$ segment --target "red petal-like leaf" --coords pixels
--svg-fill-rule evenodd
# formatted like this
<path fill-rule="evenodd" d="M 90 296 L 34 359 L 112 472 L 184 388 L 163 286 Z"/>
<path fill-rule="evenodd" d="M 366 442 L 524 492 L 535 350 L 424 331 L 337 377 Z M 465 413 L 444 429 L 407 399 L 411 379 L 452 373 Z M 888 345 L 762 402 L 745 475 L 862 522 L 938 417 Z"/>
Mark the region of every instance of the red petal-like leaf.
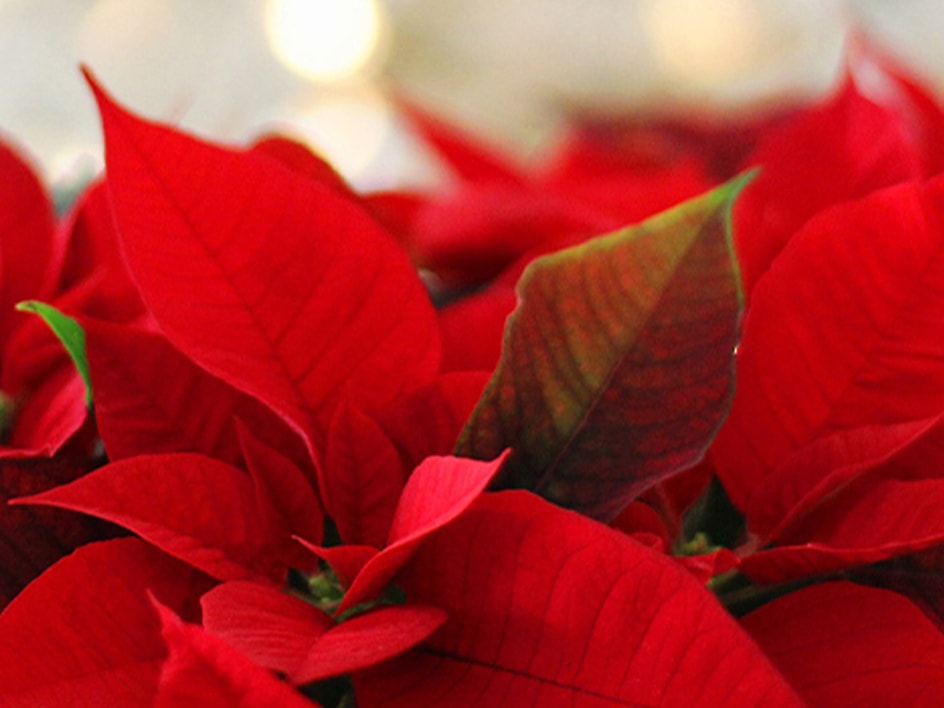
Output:
<path fill-rule="evenodd" d="M 944 397 L 944 337 L 938 324 L 944 317 L 944 291 L 939 287 L 944 267 L 944 178 L 921 185 L 901 185 L 831 209 L 811 221 L 778 258 L 777 263 L 755 290 L 737 359 L 738 390 L 728 419 L 711 450 L 717 470 L 733 502 L 743 510 L 755 490 L 767 483 L 772 471 L 800 448 L 819 437 L 867 425 L 892 424 L 939 415 Z"/>
<path fill-rule="evenodd" d="M 389 436 L 399 450 L 407 469 L 415 469 L 425 458 L 435 455 L 446 455 L 451 452 L 462 429 L 479 399 L 490 375 L 484 371 L 445 373 L 429 384 L 419 388 L 410 395 L 400 398 L 378 416 L 378 423 Z"/>
<path fill-rule="evenodd" d="M 324 515 L 316 495 L 309 482 L 295 464 L 287 457 L 255 436 L 242 421 L 237 421 L 237 430 L 244 458 L 252 479 L 261 519 L 269 539 L 284 539 L 296 535 L 314 542 L 320 541 L 324 525 Z M 293 564 L 297 569 L 303 566 Z"/>
<path fill-rule="evenodd" d="M 168 452 L 198 452 L 235 464 L 240 460 L 240 450 L 232 425 L 232 418 L 240 403 L 247 397 L 206 372 L 178 351 L 159 333 L 92 320 L 85 320 L 86 345 L 94 392 L 96 419 L 108 456 L 114 461 L 142 454 Z"/>
<path fill-rule="evenodd" d="M 331 188 L 344 195 L 354 199 L 358 198 L 343 178 L 327 161 L 316 155 L 305 145 L 280 135 L 267 135 L 256 141 L 252 147 L 253 152 L 264 154 L 276 160 L 285 167 L 318 183 Z"/>
<path fill-rule="evenodd" d="M 941 456 L 933 452 L 944 428 L 944 416 L 882 426 L 869 425 L 820 438 L 801 448 L 775 469 L 765 485 L 756 489 L 745 511 L 751 532 L 765 540 L 777 535 L 797 517 L 806 514 L 821 501 L 837 494 L 845 485 L 890 463 L 900 468 L 902 462 L 911 467 L 918 460 L 924 463 Z"/>
<path fill-rule="evenodd" d="M 599 519 L 612 519 L 627 503 L 652 484 L 699 461 L 724 418 L 733 394 L 734 349 L 737 341 L 741 301 L 729 229 L 730 210 L 743 178 L 642 224 L 538 260 L 529 267 L 519 285 L 521 303 L 508 322 L 500 364 L 456 445 L 456 454 L 488 459 L 507 446 L 514 451 L 499 480 L 502 486 L 528 489 Z"/>
<path fill-rule="evenodd" d="M 150 705 L 156 690 L 160 664 L 166 654 L 159 624 L 148 599 L 148 591 L 178 611 L 192 615 L 206 578 L 137 539 L 127 538 L 86 546 L 53 566 L 15 599 L 0 616 L 0 703 L 9 708 L 45 706 L 85 705 L 132 706 Z"/>
<path fill-rule="evenodd" d="M 270 585 L 237 581 L 220 584 L 202 597 L 203 625 L 207 631 L 219 637 L 261 666 L 287 674 L 293 672 L 300 666 L 319 637 L 336 625 L 329 616 L 314 606 Z"/>
<path fill-rule="evenodd" d="M 65 222 L 60 226 L 68 240 L 68 251 L 59 286 L 62 292 L 93 280 L 97 296 L 91 302 L 83 303 L 81 314 L 114 322 L 127 322 L 140 318 L 144 310 L 138 291 L 131 279 L 121 255 L 119 241 L 106 191 L 104 180 L 97 180 L 82 194 Z"/>
<path fill-rule="evenodd" d="M 776 600 L 743 618 L 743 624 L 775 664 L 812 706 L 934 706 L 944 694 L 944 635 L 909 601 L 896 593 L 840 582 L 822 584 L 796 591 Z"/>
<path fill-rule="evenodd" d="M 674 558 L 678 563 L 687 570 L 701 582 L 706 583 L 715 576 L 729 571 L 739 567 L 740 560 L 732 551 L 724 548 L 706 554 Z"/>
<path fill-rule="evenodd" d="M 500 359 L 504 330 L 509 316 L 514 310 L 518 301 L 514 286 L 502 282 L 496 282 L 483 291 L 463 298 L 440 309 L 438 314 L 443 347 L 442 371 L 494 371 Z"/>
<path fill-rule="evenodd" d="M 576 199 L 532 187 L 487 184 L 466 188 L 454 195 L 431 202 L 416 214 L 407 248 L 416 263 L 435 272 L 447 285 L 466 286 L 492 279 L 523 254 L 534 251 L 543 253 L 580 242 L 591 236 L 615 230 L 625 222 Z"/>
<path fill-rule="evenodd" d="M 311 703 L 289 686 L 221 640 L 197 626 L 183 623 L 170 610 L 155 602 L 161 620 L 163 636 L 170 654 L 162 667 L 155 708 L 191 708 L 195 706 L 238 706 L 246 708 L 267 708 L 275 705 L 284 708 L 311 708 Z"/>
<path fill-rule="evenodd" d="M 424 139 L 462 180 L 473 183 L 490 182 L 518 184 L 524 180 L 522 173 L 507 157 L 500 155 L 498 151 L 484 145 L 458 127 L 428 112 L 403 96 L 399 96 L 398 104 L 400 109 Z"/>
<path fill-rule="evenodd" d="M 753 579 L 763 582 L 775 582 L 820 574 L 861 564 L 881 561 L 891 557 L 930 548 L 944 543 L 944 518 L 940 512 L 944 502 L 944 479 L 907 479 L 906 475 L 896 476 L 893 465 L 889 473 L 858 480 L 809 508 L 774 538 L 775 547 L 743 557 L 740 570 Z"/>
<path fill-rule="evenodd" d="M 343 588 L 349 588 L 357 576 L 367 563 L 381 552 L 372 546 L 354 545 L 342 545 L 330 547 L 320 547 L 301 538 L 296 538 L 297 541 L 314 555 L 328 563 Z"/>
<path fill-rule="evenodd" d="M 266 156 L 222 149 L 136 117 L 121 108 L 93 83 L 104 125 L 108 187 L 126 261 L 146 303 L 171 343 L 200 365 L 233 386 L 255 396 L 292 421 L 320 447 L 336 404 L 346 396 L 366 407 L 377 406 L 433 376 L 438 368 L 439 346 L 432 307 L 404 253 L 364 210 L 333 190 L 293 173 Z"/>
<path fill-rule="evenodd" d="M 848 75 L 841 88 L 830 102 L 801 114 L 797 119 L 766 134 L 747 164 L 761 167 L 760 176 L 739 201 L 735 214 L 738 256 L 746 292 L 750 293 L 777 255 L 805 222 L 822 209 L 847 200 L 864 196 L 878 189 L 920 176 L 919 160 L 897 116 L 865 97 Z"/>
<path fill-rule="evenodd" d="M 398 580 L 412 601 L 442 607 L 451 617 L 444 627 L 416 650 L 374 671 L 355 676 L 355 690 L 360 706 L 571 705 L 615 706 L 662 705 L 799 705 L 799 701 L 760 651 L 706 589 L 670 559 L 645 548 L 616 531 L 521 491 L 486 495 L 459 519 L 426 541 Z"/>
<path fill-rule="evenodd" d="M 482 462 L 454 457 L 430 457 L 412 473 L 403 491 L 390 529 L 386 548 L 368 561 L 357 575 L 338 608 L 338 614 L 371 598 L 391 581 L 425 537 L 457 518 L 481 495 L 508 456 L 507 451 L 491 462 Z"/>
<path fill-rule="evenodd" d="M 165 551 L 221 580 L 237 580 L 265 575 L 279 581 L 284 579 L 286 568 L 283 560 L 291 551 L 292 539 L 270 539 L 267 535 L 259 514 L 252 482 L 246 473 L 225 463 L 198 454 L 178 453 L 134 457 L 112 463 L 69 484 L 40 494 L 18 499 L 14 503 L 43 504 L 80 511 L 126 527 Z"/>
<path fill-rule="evenodd" d="M 87 417 L 86 388 L 82 379 L 66 358 L 63 367 L 53 373 L 34 390 L 30 391 L 16 412 L 12 429 L 4 446 L 0 450 L 0 459 L 19 459 L 51 456 L 61 449 L 82 426 Z"/>
<path fill-rule="evenodd" d="M 233 422 L 237 417 L 251 424 L 256 435 L 292 453 L 293 459 L 305 459 L 304 446 L 287 424 L 256 400 L 214 377 L 178 351 L 160 333 L 87 319 L 82 321 L 86 331 L 86 346 L 95 397 L 96 420 L 109 458 L 114 461 L 137 455 L 165 452 L 198 452 L 236 465 L 243 457 Z"/>
<path fill-rule="evenodd" d="M 447 620 L 446 612 L 434 607 L 406 605 L 377 609 L 344 622 L 319 637 L 301 664 L 289 677 L 294 683 L 304 684 L 368 668 L 399 655 L 425 640 Z"/>
<path fill-rule="evenodd" d="M 337 411 L 328 436 L 323 467 L 324 490 L 323 494 L 329 515 L 336 525 L 341 538 L 345 544 L 366 545 L 381 548 L 385 543 L 401 492 L 406 482 L 407 473 L 396 447 L 380 427 L 368 416 L 354 407 L 342 404 Z"/>
<path fill-rule="evenodd" d="M 5 346 L 18 321 L 23 321 L 25 317 L 15 312 L 13 307 L 20 301 L 31 299 L 48 300 L 53 294 L 65 254 L 64 242 L 58 238 L 54 227 L 52 206 L 41 184 L 29 166 L 9 147 L 0 142 L 0 184 L 3 190 L 0 196 L 0 319 L 0 348 Z"/>

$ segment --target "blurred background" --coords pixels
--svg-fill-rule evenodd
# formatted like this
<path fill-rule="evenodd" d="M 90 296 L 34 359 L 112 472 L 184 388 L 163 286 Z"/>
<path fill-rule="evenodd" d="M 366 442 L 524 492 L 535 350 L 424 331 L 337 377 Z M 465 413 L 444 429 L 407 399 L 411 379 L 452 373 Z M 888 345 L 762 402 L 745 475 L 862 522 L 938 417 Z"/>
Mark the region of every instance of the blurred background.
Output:
<path fill-rule="evenodd" d="M 539 155 L 573 112 L 596 115 L 646 115 L 721 122 L 743 120 L 786 103 L 809 100 L 829 90 L 841 68 L 844 42 L 850 32 L 865 33 L 898 57 L 935 90 L 944 90 L 944 10 L 938 0 L 435 0 L 0 0 L 0 131 L 31 156 L 50 183 L 74 180 L 99 168 L 100 146 L 96 113 L 76 67 L 85 62 L 122 103 L 147 116 L 180 125 L 217 140 L 240 143 L 273 128 L 283 130 L 323 151 L 355 185 L 368 190 L 436 180 L 436 170 L 391 108 L 390 95 L 400 95 L 472 131 L 523 160 Z"/>

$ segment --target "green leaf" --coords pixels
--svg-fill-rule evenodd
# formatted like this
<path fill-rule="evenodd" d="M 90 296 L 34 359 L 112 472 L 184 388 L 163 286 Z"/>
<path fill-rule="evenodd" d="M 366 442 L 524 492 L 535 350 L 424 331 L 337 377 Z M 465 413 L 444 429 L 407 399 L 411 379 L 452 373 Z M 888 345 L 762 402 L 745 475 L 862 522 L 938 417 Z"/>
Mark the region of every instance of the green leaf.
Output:
<path fill-rule="evenodd" d="M 64 314 L 54 307 L 40 301 L 30 300 L 19 302 L 16 306 L 17 310 L 36 314 L 42 318 L 63 345 L 73 362 L 85 385 L 86 391 L 86 401 L 88 405 L 92 406 L 92 390 L 86 353 L 85 332 L 79 323 L 73 318 Z"/>
<path fill-rule="evenodd" d="M 753 175 L 745 175 L 645 222 L 540 259 L 530 265 L 518 284 L 519 303 L 506 326 L 500 363 L 456 444 L 456 455 L 492 460 L 506 447 L 514 448 L 494 487 L 530 489 L 553 502 L 607 521 L 649 486 L 700 461 L 730 408 L 734 382 L 734 359 L 743 300 L 731 234 L 731 211 L 735 198 Z"/>

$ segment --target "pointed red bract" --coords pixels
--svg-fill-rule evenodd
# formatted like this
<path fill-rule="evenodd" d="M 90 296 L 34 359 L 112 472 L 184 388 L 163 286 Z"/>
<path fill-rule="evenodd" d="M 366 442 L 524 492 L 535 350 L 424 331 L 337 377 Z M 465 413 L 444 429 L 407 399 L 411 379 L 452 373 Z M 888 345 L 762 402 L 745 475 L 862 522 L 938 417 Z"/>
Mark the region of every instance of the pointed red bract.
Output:
<path fill-rule="evenodd" d="M 151 704 L 157 687 L 160 664 L 166 654 L 158 621 L 148 599 L 148 592 L 187 616 L 193 616 L 198 595 L 208 586 L 205 577 L 137 539 L 129 538 L 88 545 L 51 567 L 0 614 L 0 704 L 10 708 L 63 705 L 99 705 L 136 707 Z"/>
<path fill-rule="evenodd" d="M 295 556 L 291 538 L 270 538 L 261 519 L 252 482 L 246 473 L 222 462 L 198 454 L 178 453 L 135 457 L 112 463 L 71 483 L 40 494 L 15 500 L 19 504 L 43 504 L 80 511 L 126 527 L 168 553 L 221 580 L 233 580 L 264 576 L 282 582 L 287 568 L 285 560 Z"/>
<path fill-rule="evenodd" d="M 222 641 L 198 627 L 180 621 L 171 610 L 155 602 L 169 654 L 162 667 L 154 708 L 190 708 L 194 706 L 261 708 L 276 706 L 283 708 L 311 708 L 311 703 L 293 689 Z"/>
<path fill-rule="evenodd" d="M 838 206 L 817 216 L 788 246 L 754 292 L 737 358 L 738 386 L 731 412 L 712 449 L 713 459 L 729 496 L 743 510 L 755 490 L 766 484 L 773 470 L 795 451 L 819 437 L 866 425 L 893 424 L 940 414 L 944 391 L 944 342 L 938 322 L 944 317 L 944 293 L 939 285 L 944 269 L 944 179 L 938 178 L 923 185 L 907 184 L 881 191 L 862 200 Z"/>
<path fill-rule="evenodd" d="M 776 665 L 811 706 L 897 706 L 936 705 L 944 690 L 944 636 L 908 599 L 888 591 L 864 587 L 845 582 L 827 583 L 796 591 L 774 601 L 742 619 L 743 624 Z"/>
<path fill-rule="evenodd" d="M 91 285 L 95 294 L 82 303 L 81 314 L 113 322 L 129 322 L 143 320 L 145 316 L 140 296 L 129 274 L 120 252 L 118 235 L 115 226 L 104 180 L 98 178 L 77 199 L 76 203 L 60 227 L 68 240 L 68 250 L 59 285 L 60 290 L 64 292 Z"/>
<path fill-rule="evenodd" d="M 106 451 L 113 461 L 138 455 L 166 452 L 199 452 L 230 463 L 237 463 L 241 457 L 231 418 L 248 397 L 207 373 L 178 351 L 160 333 L 85 319 L 86 346 L 94 392 L 96 419 Z"/>
<path fill-rule="evenodd" d="M 401 492 L 406 481 L 407 472 L 392 441 L 372 419 L 360 410 L 342 404 L 338 409 L 328 435 L 323 466 L 324 496 L 329 516 L 333 519 L 343 543 L 379 547 L 385 543 Z"/>
<path fill-rule="evenodd" d="M 390 582 L 425 537 L 457 518 L 482 494 L 508 456 L 506 451 L 492 462 L 484 462 L 454 457 L 432 457 L 423 462 L 412 474 L 403 491 L 390 528 L 386 547 L 378 554 L 368 560 L 353 581 L 337 610 L 339 614 L 362 602 L 370 600 Z"/>
<path fill-rule="evenodd" d="M 52 206 L 40 182 L 26 162 L 7 145 L 0 142 L 0 235 L 0 351 L 5 347 L 17 323 L 27 319 L 25 315 L 15 312 L 14 307 L 20 301 L 31 299 L 47 300 L 54 294 L 65 253 L 65 244 L 55 231 Z"/>
<path fill-rule="evenodd" d="M 333 189 L 339 193 L 353 199 L 358 198 L 343 178 L 330 164 L 315 154 L 305 145 L 289 138 L 279 135 L 267 135 L 257 140 L 252 147 L 253 152 L 266 155 L 276 160 L 285 167 L 318 183 Z"/>
<path fill-rule="evenodd" d="M 755 285 L 784 247 L 804 224 L 822 209 L 847 200 L 862 197 L 876 190 L 921 176 L 919 160 L 897 116 L 864 96 L 851 76 L 847 75 L 845 81 L 830 102 L 802 113 L 795 119 L 763 136 L 756 150 L 747 160 L 747 165 L 761 167 L 759 178 L 746 191 L 735 210 L 735 232 L 740 266 L 746 293 L 750 294 Z"/>
<path fill-rule="evenodd" d="M 397 447 L 405 463 L 406 469 L 414 469 L 426 458 L 435 455 L 447 455 L 454 449 L 457 438 L 479 399 L 491 373 L 483 371 L 445 373 L 432 382 L 418 389 L 408 396 L 399 399 L 378 415 L 377 422 Z"/>
<path fill-rule="evenodd" d="M 442 336 L 443 350 L 442 370 L 447 371 L 494 371 L 500 359 L 503 336 L 507 319 L 515 309 L 518 299 L 513 285 L 497 281 L 482 292 L 473 294 L 441 308 L 439 312 L 439 324 Z"/>
<path fill-rule="evenodd" d="M 900 467 L 902 462 L 909 469 L 920 470 L 924 462 L 941 458 L 938 442 L 944 433 L 944 415 L 884 426 L 868 425 L 819 438 L 798 450 L 774 470 L 766 484 L 756 489 L 745 510 L 751 531 L 764 540 L 778 535 L 797 518 L 805 515 L 823 501 L 834 496 L 856 480 L 871 475 L 890 465 Z"/>
<path fill-rule="evenodd" d="M 399 96 L 398 105 L 405 116 L 419 132 L 421 136 L 462 180 L 473 183 L 520 183 L 524 178 L 521 172 L 508 157 L 502 155 L 496 150 L 485 145 L 459 128 L 425 110 L 415 103 L 407 100 L 405 96 Z"/>
<path fill-rule="evenodd" d="M 819 575 L 861 564 L 878 562 L 894 556 L 927 549 L 944 543 L 944 520 L 940 511 L 944 502 L 944 479 L 910 479 L 893 474 L 875 475 L 852 483 L 840 492 L 807 510 L 805 514 L 774 539 L 775 547 L 743 557 L 740 568 L 745 574 L 760 582 L 778 582 L 802 577 Z"/>
<path fill-rule="evenodd" d="M 670 559 L 645 548 L 609 528 L 523 492 L 507 492 L 482 496 L 460 519 L 426 540 L 398 581 L 412 601 L 439 606 L 451 617 L 442 629 L 404 658 L 354 677 L 359 706 L 575 705 L 801 705 L 758 648 L 705 589 Z"/>
<path fill-rule="evenodd" d="M 286 539 L 291 536 L 298 536 L 315 542 L 320 541 L 324 525 L 324 514 L 315 492 L 310 483 L 294 463 L 281 452 L 256 437 L 242 421 L 237 420 L 237 431 L 244 459 L 252 479 L 260 517 L 267 539 Z M 292 564 L 297 568 L 305 567 L 299 564 Z M 301 557 L 293 553 L 294 558 Z"/>
<path fill-rule="evenodd" d="M 406 256 L 366 212 L 336 191 L 290 171 L 266 156 L 223 149 L 136 117 L 121 108 L 92 82 L 104 124 L 108 188 L 125 258 L 147 306 L 170 341 L 194 361 L 234 387 L 255 396 L 292 421 L 319 448 L 336 405 L 346 397 L 367 407 L 377 406 L 433 376 L 438 368 L 439 346 L 432 307 Z"/>
<path fill-rule="evenodd" d="M 5 446 L 0 451 L 0 459 L 20 459 L 52 456 L 62 448 L 82 426 L 87 417 L 85 386 L 81 378 L 70 365 L 65 363 L 34 388 L 20 404 L 16 414 L 13 429 L 9 431 Z"/>

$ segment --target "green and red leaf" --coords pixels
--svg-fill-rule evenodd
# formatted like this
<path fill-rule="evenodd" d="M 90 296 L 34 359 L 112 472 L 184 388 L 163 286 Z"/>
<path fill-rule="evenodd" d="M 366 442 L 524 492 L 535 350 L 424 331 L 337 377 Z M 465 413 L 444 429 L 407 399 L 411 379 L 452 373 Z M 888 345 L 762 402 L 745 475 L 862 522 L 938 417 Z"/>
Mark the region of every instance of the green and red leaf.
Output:
<path fill-rule="evenodd" d="M 456 454 L 489 460 L 507 446 L 514 449 L 498 483 L 502 486 L 526 489 L 600 519 L 612 519 L 626 504 L 651 485 L 698 462 L 723 421 L 733 394 L 734 352 L 737 343 L 742 300 L 730 232 L 730 209 L 745 180 L 740 179 L 646 222 L 541 259 L 530 265 L 519 285 L 520 304 L 508 322 L 500 364 L 456 445 Z"/>

